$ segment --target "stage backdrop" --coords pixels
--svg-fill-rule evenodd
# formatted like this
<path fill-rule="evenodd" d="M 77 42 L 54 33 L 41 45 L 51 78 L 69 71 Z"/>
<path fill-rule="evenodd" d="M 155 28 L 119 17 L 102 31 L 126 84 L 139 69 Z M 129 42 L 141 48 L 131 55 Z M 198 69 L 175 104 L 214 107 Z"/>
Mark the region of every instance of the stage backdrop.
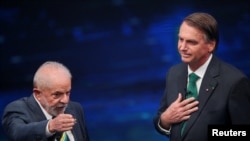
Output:
<path fill-rule="evenodd" d="M 218 20 L 220 31 L 220 38 L 219 47 L 216 54 L 226 61 L 237 67 L 245 73 L 250 76 L 250 51 L 249 47 L 250 25 L 249 2 L 209 1 L 179 1 L 131 0 L 73 0 L 69 1 L 63 0 L 24 1 L 14 0 L 2 0 L 0 8 L 0 72 L 1 76 L 0 87 L 0 115 L 2 116 L 3 110 L 7 103 L 23 96 L 30 96 L 32 92 L 32 81 L 33 75 L 41 63 L 48 60 L 52 60 L 62 62 L 72 70 L 73 78 L 72 100 L 80 102 L 84 108 L 91 141 L 145 141 L 168 140 L 168 138 L 157 133 L 153 126 L 153 118 L 156 112 L 163 94 L 165 82 L 165 75 L 170 66 L 180 62 L 177 52 L 177 35 L 179 24 L 184 17 L 193 12 L 209 12 Z M 1 125 L 0 135 L 1 141 L 7 140 Z"/>

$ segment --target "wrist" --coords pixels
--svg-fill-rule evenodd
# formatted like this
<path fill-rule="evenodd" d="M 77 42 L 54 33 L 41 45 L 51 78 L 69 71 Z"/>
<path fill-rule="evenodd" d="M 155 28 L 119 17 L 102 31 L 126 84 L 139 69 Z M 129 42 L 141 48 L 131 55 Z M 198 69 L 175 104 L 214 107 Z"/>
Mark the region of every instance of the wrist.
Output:
<path fill-rule="evenodd" d="M 53 128 L 53 124 L 52 121 L 53 123 L 52 118 L 50 121 L 49 119 L 48 125 L 48 129 L 51 134 L 52 132 L 52 134 L 56 132 L 56 130 L 57 129 Z"/>

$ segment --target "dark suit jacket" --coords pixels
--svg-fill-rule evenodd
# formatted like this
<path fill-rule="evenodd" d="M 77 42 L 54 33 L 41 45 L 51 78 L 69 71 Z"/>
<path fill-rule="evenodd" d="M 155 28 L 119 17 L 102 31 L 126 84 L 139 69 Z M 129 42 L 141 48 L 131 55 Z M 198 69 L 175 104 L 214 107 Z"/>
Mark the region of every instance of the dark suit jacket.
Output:
<path fill-rule="evenodd" d="M 250 86 L 248 78 L 236 68 L 228 64 L 213 56 L 213 57 L 205 73 L 200 87 L 198 99 L 199 103 L 199 110 L 193 113 L 188 121 L 184 132 L 182 136 L 180 136 L 181 123 L 176 124 L 172 125 L 171 130 L 170 137 L 169 135 L 171 141 L 207 141 L 208 135 L 208 125 L 217 124 L 227 125 L 234 124 L 250 124 Z M 188 75 L 187 65 L 183 63 L 176 65 L 169 69 L 166 80 L 166 88 L 157 114 L 154 119 L 154 123 L 155 127 L 159 133 L 167 135 L 159 129 L 158 125 L 159 117 L 164 110 L 174 101 L 177 99 L 178 93 L 182 93 L 183 97 L 185 97 L 185 92 L 187 84 L 187 73 Z"/>
<path fill-rule="evenodd" d="M 2 124 L 5 132 L 9 140 L 14 141 L 47 141 L 49 140 L 46 136 L 45 132 L 48 121 L 42 111 L 38 104 L 35 100 L 32 94 L 30 97 L 28 97 L 22 98 L 13 102 L 12 102 L 6 106 L 2 119 Z M 77 119 L 77 123 L 73 126 L 72 133 L 75 139 L 75 141 L 88 141 L 89 139 L 86 126 L 84 119 L 84 116 L 83 109 L 79 103 L 74 102 L 70 101 L 67 108 L 65 112 L 71 114 Z"/>

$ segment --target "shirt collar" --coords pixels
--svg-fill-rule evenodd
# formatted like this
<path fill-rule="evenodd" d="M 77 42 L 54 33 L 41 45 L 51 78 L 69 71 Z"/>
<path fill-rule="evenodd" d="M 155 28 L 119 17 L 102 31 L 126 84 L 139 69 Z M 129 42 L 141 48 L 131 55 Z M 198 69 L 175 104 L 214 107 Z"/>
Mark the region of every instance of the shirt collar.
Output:
<path fill-rule="evenodd" d="M 37 100 L 35 96 L 34 97 L 35 99 L 41 109 L 44 114 L 46 118 L 47 119 L 51 119 L 52 117 L 41 105 L 39 101 Z"/>
<path fill-rule="evenodd" d="M 213 54 L 211 54 L 206 62 L 195 71 L 195 74 L 199 76 L 201 79 L 203 78 L 205 73 L 208 66 L 211 61 Z M 192 71 L 188 65 L 188 74 L 192 73 Z"/>

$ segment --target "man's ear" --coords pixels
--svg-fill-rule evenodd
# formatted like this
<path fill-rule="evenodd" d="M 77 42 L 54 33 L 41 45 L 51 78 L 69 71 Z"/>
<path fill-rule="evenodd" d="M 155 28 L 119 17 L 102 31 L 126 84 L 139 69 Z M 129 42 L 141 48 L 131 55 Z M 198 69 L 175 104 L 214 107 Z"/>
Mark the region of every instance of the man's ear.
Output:
<path fill-rule="evenodd" d="M 41 96 L 41 91 L 37 88 L 33 88 L 33 93 L 35 97 L 39 100 Z"/>
<path fill-rule="evenodd" d="M 209 41 L 208 48 L 208 49 L 210 53 L 214 51 L 215 49 L 216 42 L 215 41 L 211 41 L 210 43 Z"/>

